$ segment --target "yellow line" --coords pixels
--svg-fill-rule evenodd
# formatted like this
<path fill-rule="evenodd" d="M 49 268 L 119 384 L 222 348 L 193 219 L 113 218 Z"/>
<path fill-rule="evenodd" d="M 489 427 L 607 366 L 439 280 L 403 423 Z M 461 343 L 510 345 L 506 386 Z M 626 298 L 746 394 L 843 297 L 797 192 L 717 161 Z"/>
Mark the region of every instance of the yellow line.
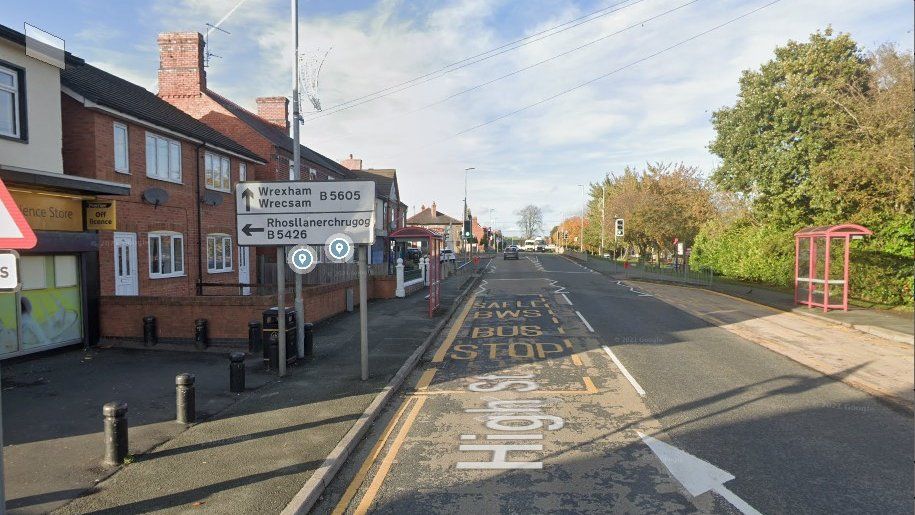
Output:
<path fill-rule="evenodd" d="M 552 317 L 552 321 L 554 324 L 558 324 L 559 322 L 558 318 L 554 316 Z"/>
<path fill-rule="evenodd" d="M 457 320 L 454 322 L 441 346 L 437 350 L 432 360 L 433 363 L 438 363 L 442 362 L 449 349 L 462 326 L 467 316 L 475 301 L 476 294 L 473 294 L 468 300 Z"/>
<path fill-rule="evenodd" d="M 573 345 L 571 341 L 569 339 L 565 339 L 563 340 L 567 348 L 571 350 L 572 348 L 573 350 Z"/>
<path fill-rule="evenodd" d="M 433 378 L 437 371 L 435 368 L 431 368 L 423 372 L 423 373 L 418 381 L 416 389 L 419 390 L 426 390 L 430 385 Z"/>
<path fill-rule="evenodd" d="M 565 332 L 563 328 L 562 327 L 558 327 L 557 329 L 560 334 L 565 334 Z"/>
<path fill-rule="evenodd" d="M 425 397 L 419 397 L 413 405 L 410 412 L 407 416 L 401 429 L 392 443 L 388 452 L 380 464 L 378 469 L 373 479 L 356 509 L 355 513 L 360 515 L 367 513 L 373 502 L 386 476 L 389 472 L 395 458 L 419 412 L 427 398 Z"/>
<path fill-rule="evenodd" d="M 576 354 L 572 354 L 571 356 L 571 360 L 574 364 L 578 366 L 582 366 L 583 365 L 580 357 Z"/>
<path fill-rule="evenodd" d="M 407 397 L 386 428 L 382 436 L 375 445 L 346 490 L 338 503 L 332 512 L 332 515 L 338 515 L 344 513 L 346 509 L 358 491 L 387 441 L 413 397 Z"/>
<path fill-rule="evenodd" d="M 598 392 L 598 390 L 593 383 L 590 377 L 588 376 L 583 376 L 583 380 L 587 389 L 587 393 L 592 394 L 593 394 Z"/>

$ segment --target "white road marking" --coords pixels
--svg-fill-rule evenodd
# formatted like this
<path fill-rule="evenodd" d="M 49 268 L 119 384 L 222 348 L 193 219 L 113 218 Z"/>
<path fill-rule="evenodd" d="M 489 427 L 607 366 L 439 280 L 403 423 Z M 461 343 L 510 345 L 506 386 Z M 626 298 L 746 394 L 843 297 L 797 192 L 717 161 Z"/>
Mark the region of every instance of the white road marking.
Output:
<path fill-rule="evenodd" d="M 565 293 L 561 293 L 561 295 L 569 305 L 573 305 L 573 304 L 570 299 L 569 299 Z"/>
<path fill-rule="evenodd" d="M 585 318 L 580 312 L 576 310 L 576 312 L 578 316 L 586 326 L 591 333 L 595 332 L 593 328 Z"/>
<path fill-rule="evenodd" d="M 695 456 L 672 445 L 637 431 L 637 433 L 646 445 L 651 449 L 672 475 L 687 491 L 691 496 L 695 497 L 710 491 L 714 491 L 724 498 L 738 510 L 746 515 L 762 515 L 745 501 L 725 487 L 724 483 L 733 480 L 735 476 Z"/>
<path fill-rule="evenodd" d="M 640 396 L 645 396 L 646 392 L 629 372 L 612 351 L 607 345 L 601 346 L 631 384 Z"/>

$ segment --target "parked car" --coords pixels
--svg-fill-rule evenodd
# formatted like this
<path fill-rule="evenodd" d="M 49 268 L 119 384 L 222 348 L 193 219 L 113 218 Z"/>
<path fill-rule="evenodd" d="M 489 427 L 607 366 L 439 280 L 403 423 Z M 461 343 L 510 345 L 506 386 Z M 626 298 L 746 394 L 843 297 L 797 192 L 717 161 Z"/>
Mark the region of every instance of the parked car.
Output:
<path fill-rule="evenodd" d="M 455 255 L 454 250 L 447 248 L 441 250 L 440 257 L 440 262 L 454 262 L 456 259 Z"/>
<path fill-rule="evenodd" d="M 504 250 L 503 259 L 506 260 L 511 259 L 515 259 L 515 260 L 519 259 L 519 250 L 517 246 L 512 245 L 508 247 Z"/>
<path fill-rule="evenodd" d="M 421 249 L 417 248 L 407 248 L 405 255 L 405 260 L 411 261 L 418 261 L 422 256 Z"/>

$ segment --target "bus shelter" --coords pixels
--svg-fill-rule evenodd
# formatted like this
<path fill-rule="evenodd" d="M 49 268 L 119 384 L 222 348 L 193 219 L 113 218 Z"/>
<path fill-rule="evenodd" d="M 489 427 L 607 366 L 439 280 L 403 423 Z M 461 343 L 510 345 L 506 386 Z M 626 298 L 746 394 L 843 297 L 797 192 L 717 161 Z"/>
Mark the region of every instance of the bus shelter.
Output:
<path fill-rule="evenodd" d="M 808 227 L 795 233 L 796 258 L 795 263 L 795 303 L 812 307 L 822 307 L 824 312 L 834 309 L 848 310 L 849 272 L 849 253 L 851 240 L 862 238 L 873 233 L 868 229 L 854 223 L 828 226 Z"/>
<path fill-rule="evenodd" d="M 429 291 L 428 302 L 428 309 L 430 318 L 440 306 L 442 273 L 441 266 L 441 251 L 443 244 L 443 236 L 423 227 L 408 226 L 396 230 L 388 235 L 390 241 L 398 243 L 407 243 L 412 242 L 419 243 L 421 248 L 426 249 L 427 267 L 426 277 L 428 281 Z"/>

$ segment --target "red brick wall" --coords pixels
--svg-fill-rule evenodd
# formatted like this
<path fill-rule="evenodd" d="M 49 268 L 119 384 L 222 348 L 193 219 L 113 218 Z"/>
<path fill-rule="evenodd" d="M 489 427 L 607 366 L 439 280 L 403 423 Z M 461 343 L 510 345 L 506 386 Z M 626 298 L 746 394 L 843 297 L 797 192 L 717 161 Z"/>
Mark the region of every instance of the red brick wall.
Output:
<path fill-rule="evenodd" d="M 160 33 L 157 40 L 160 51 L 160 63 L 158 75 L 158 83 L 160 91 L 164 94 L 186 94 L 191 91 L 200 91 L 206 89 L 206 77 L 203 65 L 204 42 L 201 33 L 177 33 Z"/>

